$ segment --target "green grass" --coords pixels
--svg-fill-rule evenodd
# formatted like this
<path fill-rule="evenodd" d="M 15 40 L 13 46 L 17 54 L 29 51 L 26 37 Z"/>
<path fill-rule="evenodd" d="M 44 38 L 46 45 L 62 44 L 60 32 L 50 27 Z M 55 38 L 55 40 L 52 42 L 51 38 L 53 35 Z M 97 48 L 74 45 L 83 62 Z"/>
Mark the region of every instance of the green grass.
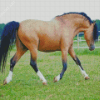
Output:
<path fill-rule="evenodd" d="M 53 81 L 54 77 L 58 75 L 61 72 L 62 68 L 61 56 L 61 52 L 57 52 L 49 53 L 38 52 L 38 60 L 37 60 L 40 71 L 41 71 L 47 80 L 48 81 L 48 85 L 46 86 L 42 85 L 42 83 L 39 79 L 38 77 L 29 64 L 30 62 L 30 55 L 28 51 L 20 60 L 14 68 L 13 79 L 10 83 L 6 85 L 2 85 L 3 83 L 3 81 L 8 74 L 9 70 L 9 64 L 10 58 L 14 55 L 15 51 L 15 48 L 14 48 L 11 53 L 9 58 L 8 59 L 5 73 L 0 73 L 0 100 L 100 100 L 100 49 L 96 49 L 96 50 L 91 52 L 87 49 L 78 49 L 80 50 L 75 49 L 75 51 L 81 62 L 85 71 L 89 74 L 90 80 L 84 80 L 83 76 L 82 76 L 80 71 L 78 67 L 74 62 L 70 56 L 68 54 L 68 68 L 64 75 L 63 79 L 56 83 L 53 83 Z"/>

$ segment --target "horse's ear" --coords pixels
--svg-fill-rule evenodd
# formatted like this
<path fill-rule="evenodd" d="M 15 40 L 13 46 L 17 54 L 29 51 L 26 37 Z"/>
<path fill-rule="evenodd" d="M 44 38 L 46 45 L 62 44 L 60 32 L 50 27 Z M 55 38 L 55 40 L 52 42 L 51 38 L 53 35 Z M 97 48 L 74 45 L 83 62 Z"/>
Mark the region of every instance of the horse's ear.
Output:
<path fill-rule="evenodd" d="M 94 27 L 96 23 L 96 21 L 93 21 L 92 25 L 91 23 L 91 27 Z"/>
<path fill-rule="evenodd" d="M 92 25 L 93 23 L 93 27 L 96 23 L 96 21 L 93 21 Z"/>

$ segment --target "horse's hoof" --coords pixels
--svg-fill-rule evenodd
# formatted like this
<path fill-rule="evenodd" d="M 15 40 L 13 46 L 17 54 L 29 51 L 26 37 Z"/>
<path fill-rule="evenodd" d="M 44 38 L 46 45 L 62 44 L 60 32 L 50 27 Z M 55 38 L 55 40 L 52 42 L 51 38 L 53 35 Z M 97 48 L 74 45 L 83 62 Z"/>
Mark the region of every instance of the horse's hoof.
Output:
<path fill-rule="evenodd" d="M 47 85 L 47 83 L 45 82 L 43 82 L 43 85 Z"/>
<path fill-rule="evenodd" d="M 86 75 L 85 80 L 91 79 L 87 76 Z"/>
<path fill-rule="evenodd" d="M 3 85 L 7 84 L 7 80 L 6 79 L 3 81 Z"/>
<path fill-rule="evenodd" d="M 54 78 L 54 82 L 57 82 L 57 78 L 55 76 Z"/>

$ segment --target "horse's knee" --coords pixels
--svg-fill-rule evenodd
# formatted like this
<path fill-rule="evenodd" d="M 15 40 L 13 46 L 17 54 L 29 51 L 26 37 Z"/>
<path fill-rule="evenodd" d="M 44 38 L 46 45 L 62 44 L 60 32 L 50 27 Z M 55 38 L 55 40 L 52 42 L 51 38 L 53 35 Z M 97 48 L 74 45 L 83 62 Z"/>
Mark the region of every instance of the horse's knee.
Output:
<path fill-rule="evenodd" d="M 81 65 L 81 63 L 79 59 L 77 57 L 76 63 L 77 65 Z"/>
<path fill-rule="evenodd" d="M 76 55 L 76 59 L 74 58 L 72 59 L 76 62 L 77 66 L 78 64 L 81 69 L 82 70 L 84 70 L 82 66 L 80 61 Z"/>
<path fill-rule="evenodd" d="M 32 67 L 36 66 L 36 62 L 32 60 L 31 59 L 30 64 Z"/>
<path fill-rule="evenodd" d="M 63 62 L 63 68 L 61 73 L 60 74 L 60 78 L 61 80 L 63 76 L 65 71 L 66 71 L 67 67 L 67 63 L 65 62 Z"/>
<path fill-rule="evenodd" d="M 77 65 L 81 66 L 81 63 L 77 56 L 74 58 L 73 59 L 76 63 Z"/>
<path fill-rule="evenodd" d="M 63 62 L 63 71 L 66 71 L 67 67 L 67 63 L 65 62 Z"/>
<path fill-rule="evenodd" d="M 13 57 L 10 61 L 10 70 L 13 71 L 13 69 L 16 63 L 16 60 L 13 60 Z"/>
<path fill-rule="evenodd" d="M 31 59 L 30 64 L 35 71 L 36 73 L 38 70 L 36 62 Z"/>

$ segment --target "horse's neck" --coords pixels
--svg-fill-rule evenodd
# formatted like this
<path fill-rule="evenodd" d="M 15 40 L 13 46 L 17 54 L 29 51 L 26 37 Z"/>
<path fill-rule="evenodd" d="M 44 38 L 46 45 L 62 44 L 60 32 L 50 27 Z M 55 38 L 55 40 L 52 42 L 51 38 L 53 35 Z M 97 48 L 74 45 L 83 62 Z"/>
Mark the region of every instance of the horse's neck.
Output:
<path fill-rule="evenodd" d="M 70 23 L 70 26 L 75 26 L 73 27 L 80 30 L 77 31 L 83 31 L 83 28 L 88 28 L 90 26 L 88 20 L 84 20 L 87 19 L 83 16 L 82 18 L 82 15 L 76 14 L 68 14 L 58 17 L 57 18 L 58 20 L 67 25 L 68 24 Z"/>
<path fill-rule="evenodd" d="M 80 32 L 84 32 L 88 29 L 90 25 L 88 21 L 89 20 L 84 20 L 83 18 L 79 18 L 79 20 L 74 20 L 76 19 L 73 20 L 74 30 L 74 36 L 75 36 Z"/>
<path fill-rule="evenodd" d="M 88 23 L 85 21 L 83 22 L 78 22 L 76 27 L 75 32 L 76 36 L 79 32 L 83 32 L 86 31 L 89 27 Z"/>
<path fill-rule="evenodd" d="M 68 28 L 71 28 L 70 30 L 72 30 L 73 33 L 72 34 L 73 34 L 73 37 L 76 36 L 79 32 L 84 32 L 91 25 L 89 23 L 88 20 L 85 20 L 85 17 L 84 16 L 83 17 L 81 15 L 75 15 L 75 14 L 74 15 L 70 15 L 70 16 L 69 15 L 64 15 L 64 16 L 56 17 L 57 20 L 66 26 L 67 25 Z M 74 15 L 75 15 L 75 16 Z"/>

